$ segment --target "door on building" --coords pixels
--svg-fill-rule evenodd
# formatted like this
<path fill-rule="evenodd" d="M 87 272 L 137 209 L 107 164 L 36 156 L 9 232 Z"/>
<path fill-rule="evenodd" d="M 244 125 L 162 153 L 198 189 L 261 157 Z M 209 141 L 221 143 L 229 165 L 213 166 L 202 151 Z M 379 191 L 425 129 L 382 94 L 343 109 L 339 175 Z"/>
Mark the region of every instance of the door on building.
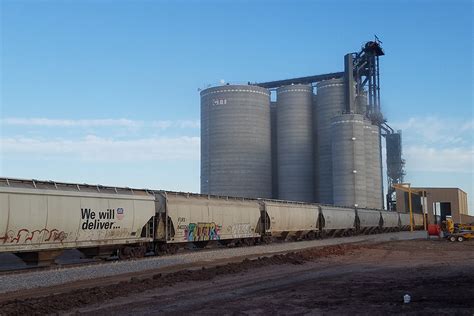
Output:
<path fill-rule="evenodd" d="M 440 213 L 441 221 L 445 221 L 446 220 L 446 216 L 451 216 L 451 203 L 449 202 L 440 202 Z"/>

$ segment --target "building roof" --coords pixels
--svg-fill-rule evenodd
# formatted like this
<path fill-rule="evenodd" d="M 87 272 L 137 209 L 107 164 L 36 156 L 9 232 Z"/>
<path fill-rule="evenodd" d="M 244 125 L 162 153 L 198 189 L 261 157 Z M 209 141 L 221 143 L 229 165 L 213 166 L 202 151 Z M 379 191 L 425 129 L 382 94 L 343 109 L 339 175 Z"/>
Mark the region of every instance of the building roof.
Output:
<path fill-rule="evenodd" d="M 466 194 L 468 194 L 465 191 L 459 188 L 451 187 L 411 187 L 412 190 L 456 190 L 461 191 Z"/>

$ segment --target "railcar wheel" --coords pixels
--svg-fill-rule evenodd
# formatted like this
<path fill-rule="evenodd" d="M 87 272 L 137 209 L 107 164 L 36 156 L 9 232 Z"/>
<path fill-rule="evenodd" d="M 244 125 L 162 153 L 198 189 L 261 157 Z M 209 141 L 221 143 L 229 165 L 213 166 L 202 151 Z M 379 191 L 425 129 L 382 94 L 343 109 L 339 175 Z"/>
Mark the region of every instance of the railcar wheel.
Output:
<path fill-rule="evenodd" d="M 198 242 L 194 242 L 193 244 L 196 248 L 201 249 L 205 248 L 207 246 L 208 242 L 209 241 L 196 241 Z"/>
<path fill-rule="evenodd" d="M 230 243 L 230 241 L 228 240 L 219 240 L 218 243 L 220 246 L 228 247 Z"/>
<path fill-rule="evenodd" d="M 464 241 L 464 237 L 462 236 L 458 236 L 457 239 L 458 242 L 463 242 Z"/>
<path fill-rule="evenodd" d="M 449 241 L 454 242 L 456 241 L 456 237 L 454 236 L 450 236 L 449 239 Z"/>
<path fill-rule="evenodd" d="M 273 240 L 272 240 L 271 236 L 266 236 L 266 235 L 262 237 L 262 241 L 266 244 L 268 244 L 272 243 Z"/>
<path fill-rule="evenodd" d="M 154 251 L 155 255 L 160 256 L 168 254 L 175 254 L 178 252 L 179 248 L 179 246 L 175 244 L 157 243 L 154 248 Z"/>
<path fill-rule="evenodd" d="M 247 246 L 251 246 L 254 245 L 254 241 L 253 238 L 247 238 L 243 240 L 243 244 Z"/>
<path fill-rule="evenodd" d="M 118 250 L 118 256 L 120 260 L 125 260 L 130 258 L 131 248 L 129 247 L 125 247 L 123 248 Z"/>
<path fill-rule="evenodd" d="M 171 254 L 176 254 L 178 252 L 179 248 L 177 245 L 173 244 L 172 244 L 168 246 L 168 253 Z"/>
<path fill-rule="evenodd" d="M 167 245 L 164 243 L 156 243 L 154 248 L 154 252 L 156 256 L 161 256 L 165 254 L 166 254 L 167 250 Z"/>
<path fill-rule="evenodd" d="M 141 258 L 145 256 L 146 252 L 146 247 L 144 246 L 139 246 L 131 247 L 127 246 L 120 249 L 119 248 L 118 255 L 119 259 L 123 260 L 128 259 Z"/>

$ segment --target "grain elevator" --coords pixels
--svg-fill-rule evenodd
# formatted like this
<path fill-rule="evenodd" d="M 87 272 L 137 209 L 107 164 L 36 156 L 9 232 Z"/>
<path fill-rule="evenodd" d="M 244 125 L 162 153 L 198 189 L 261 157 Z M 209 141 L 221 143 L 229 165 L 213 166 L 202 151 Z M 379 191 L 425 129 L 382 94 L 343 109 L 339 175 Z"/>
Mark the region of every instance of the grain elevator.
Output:
<path fill-rule="evenodd" d="M 377 38 L 363 46 L 360 52 L 344 55 L 344 71 L 333 73 L 268 82 L 243 85 L 233 85 L 229 84 L 208 88 L 201 91 L 201 193 L 205 194 L 277 199 L 304 202 L 315 202 L 335 205 L 379 209 L 383 209 L 382 136 L 387 139 L 387 148 L 391 139 L 400 139 L 392 135 L 397 135 L 387 124 L 381 113 L 380 96 L 379 56 L 385 55 Z M 400 158 L 390 155 L 391 161 L 404 161 Z M 386 198 L 389 204 L 391 190 Z M 395 180 L 389 176 L 389 183 Z M 401 155 L 401 150 L 394 154 Z"/>

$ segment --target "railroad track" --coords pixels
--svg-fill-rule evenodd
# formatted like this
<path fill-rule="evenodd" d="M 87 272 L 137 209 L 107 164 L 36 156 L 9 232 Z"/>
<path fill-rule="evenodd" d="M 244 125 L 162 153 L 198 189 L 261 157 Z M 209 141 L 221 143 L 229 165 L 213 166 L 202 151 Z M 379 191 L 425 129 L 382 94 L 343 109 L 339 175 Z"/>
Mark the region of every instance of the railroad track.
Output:
<path fill-rule="evenodd" d="M 224 262 L 247 258 L 256 258 L 291 252 L 295 252 L 307 249 L 353 243 L 374 243 L 401 240 L 425 238 L 426 232 L 402 232 L 373 235 L 361 235 L 348 238 L 332 238 L 294 242 L 283 242 L 267 244 L 262 244 L 257 246 L 214 249 L 204 249 L 199 251 L 189 250 L 181 251 L 174 255 L 156 256 L 146 257 L 141 259 L 119 260 L 112 262 L 102 261 L 47 267 L 43 267 L 39 269 L 34 269 L 11 271 L 0 275 L 0 293 L 21 293 L 17 291 L 34 290 L 32 289 L 54 287 L 59 290 L 63 285 L 72 283 L 91 284 L 106 277 L 111 282 L 138 275 L 153 275 L 156 271 L 174 269 L 178 267 L 197 267 L 220 264 Z"/>
<path fill-rule="evenodd" d="M 0 268 L 0 276 L 6 275 L 27 273 L 43 271 L 64 269 L 84 266 L 91 265 L 110 264 L 111 262 L 115 262 L 138 261 L 152 257 L 166 257 L 175 255 L 180 254 L 192 253 L 192 252 L 209 250 L 210 251 L 218 249 L 223 249 L 230 248 L 219 244 L 211 244 L 205 248 L 180 248 L 178 252 L 174 254 L 164 254 L 156 255 L 152 252 L 147 253 L 144 257 L 139 258 L 121 259 L 117 256 L 112 256 L 107 258 L 97 259 L 84 259 L 76 258 L 71 260 L 88 260 L 85 262 L 69 262 L 55 263 L 50 265 L 32 266 L 23 266 L 16 268 Z M 243 244 L 235 247 L 248 247 L 247 245 Z"/>
<path fill-rule="evenodd" d="M 91 265 L 104 264 L 108 262 L 106 261 L 98 259 L 86 262 L 61 263 L 56 263 L 51 265 L 37 266 L 24 266 L 16 268 L 8 268 L 0 270 L 0 276 L 14 274 L 18 274 L 50 270 L 69 268 L 80 266 Z M 108 260 L 111 261 L 113 260 Z"/>
<path fill-rule="evenodd" d="M 85 262 L 71 262 L 55 263 L 50 265 L 38 266 L 24 266 L 17 268 L 11 268 L 2 269 L 0 266 L 0 276 L 15 274 L 19 274 L 44 271 L 53 270 L 57 270 L 69 268 L 107 264 L 115 262 L 138 261 L 153 257 L 167 257 L 182 254 L 188 254 L 199 251 L 210 251 L 220 249 L 251 247 L 264 244 L 295 243 L 302 241 L 317 240 L 321 240 L 321 238 L 312 238 L 314 239 L 294 240 L 280 240 L 276 239 L 251 245 L 243 243 L 236 245 L 223 245 L 219 243 L 210 243 L 204 248 L 196 247 L 191 246 L 179 249 L 177 253 L 171 254 L 164 254 L 156 255 L 152 252 L 147 253 L 144 257 L 139 258 L 121 259 L 117 256 L 112 256 L 107 258 L 97 259 L 81 259 L 89 261 Z M 333 238 L 340 238 L 351 237 L 349 236 L 343 236 L 339 237 L 330 237 Z M 77 258 L 73 260 L 82 260 Z"/>
<path fill-rule="evenodd" d="M 244 248 L 253 247 L 257 245 L 286 243 L 284 244 L 293 243 L 297 243 L 301 241 L 310 241 L 330 239 L 348 238 L 358 236 L 367 236 L 370 234 L 359 234 L 357 235 L 353 235 L 324 238 L 317 238 L 298 240 L 284 240 L 274 239 L 252 245 L 248 245 L 244 243 L 236 245 L 223 245 L 219 243 L 210 243 L 204 248 L 196 247 L 191 245 L 179 249 L 177 253 L 156 255 L 152 252 L 148 252 L 144 257 L 139 258 L 121 259 L 117 256 L 111 256 L 107 258 L 93 259 L 85 259 L 75 258 L 69 260 L 88 260 L 84 262 L 67 262 L 55 263 L 51 265 L 37 266 L 24 266 L 16 268 L 7 268 L 2 270 L 0 266 L 0 276 L 25 274 L 28 273 L 55 270 L 61 270 L 70 268 L 90 266 L 105 265 L 109 264 L 112 262 L 122 262 L 135 261 L 137 262 L 148 258 L 169 257 L 182 254 L 189 254 L 195 252 L 207 251 L 212 252 L 213 250 L 235 248 Z M 386 232 L 382 232 L 375 235 L 390 234 Z"/>

